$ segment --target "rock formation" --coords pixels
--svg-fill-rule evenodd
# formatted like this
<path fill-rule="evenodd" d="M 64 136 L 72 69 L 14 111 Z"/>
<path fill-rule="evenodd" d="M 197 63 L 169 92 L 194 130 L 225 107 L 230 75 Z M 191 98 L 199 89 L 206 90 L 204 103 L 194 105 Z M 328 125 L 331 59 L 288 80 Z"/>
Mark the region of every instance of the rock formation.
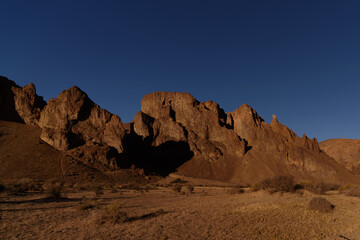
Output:
<path fill-rule="evenodd" d="M 123 124 L 119 117 L 99 107 L 81 90 L 77 87 L 62 91 L 56 99 L 50 99 L 47 105 L 37 94 L 33 83 L 22 88 L 6 78 L 0 76 L 0 120 L 21 122 L 41 128 L 41 139 L 55 148 L 61 151 L 70 169 L 78 162 L 99 172 L 107 173 L 131 167 L 147 174 L 152 173 L 165 176 L 172 172 L 192 177 L 205 178 L 243 184 L 256 182 L 275 175 L 292 175 L 298 179 L 320 180 L 329 182 L 356 182 L 358 179 L 326 154 L 322 152 L 316 139 L 309 139 L 305 135 L 301 138 L 283 124 L 279 123 L 275 115 L 269 125 L 248 105 L 244 104 L 233 112 L 227 113 L 214 101 L 200 102 L 188 93 L 166 92 L 156 92 L 146 95 L 141 102 L 141 111 L 137 113 L 130 124 Z M 65 173 L 74 176 L 78 170 Z"/>
<path fill-rule="evenodd" d="M 123 140 L 125 133 L 122 123 L 119 117 L 101 108 L 90 100 L 90 98 L 81 90 L 76 86 L 64 91 L 55 99 L 50 99 L 49 102 L 42 111 L 40 116 L 39 125 L 42 129 L 41 139 L 56 148 L 63 151 L 69 151 L 67 153 L 80 159 L 85 163 L 100 170 L 116 170 L 118 166 L 119 157 L 115 155 L 123 152 Z M 112 150 L 116 149 L 117 154 Z"/>
<path fill-rule="evenodd" d="M 0 77 L 0 120 L 7 120 L 19 122 L 23 122 L 27 124 L 33 125 L 37 125 L 40 116 L 40 112 L 46 104 L 42 97 L 40 97 L 36 94 L 36 90 L 34 84 L 32 83 L 22 88 L 18 86 L 12 81 L 4 77 Z"/>
<path fill-rule="evenodd" d="M 83 145 L 87 142 L 92 142 L 102 144 L 104 143 L 117 149 L 120 154 L 123 150 L 122 143 L 124 132 L 121 121 L 119 117 L 108 112 L 92 102 L 85 93 L 75 86 L 69 89 L 64 91 L 55 99 L 50 99 L 48 104 L 41 113 L 39 124 L 43 131 L 42 132 L 41 138 L 46 142 L 60 150 L 68 150 Z"/>
<path fill-rule="evenodd" d="M 360 175 L 360 139 L 348 139 L 341 138 L 337 139 L 330 139 L 320 142 L 320 148 L 325 152 L 331 157 L 335 159 L 338 163 L 356 175 Z"/>
<path fill-rule="evenodd" d="M 316 139 L 312 140 L 304 136 L 300 138 L 291 130 L 277 121 L 274 115 L 271 124 L 267 124 L 250 106 L 245 104 L 233 112 L 225 113 L 217 103 L 211 101 L 205 102 L 200 102 L 187 93 L 154 92 L 145 96 L 141 104 L 142 111 L 135 115 L 133 127 L 135 133 L 140 136 L 152 146 L 156 147 L 170 141 L 186 143 L 193 156 L 183 162 L 177 169 L 178 173 L 190 176 L 245 183 L 255 182 L 267 177 L 282 174 L 289 174 L 301 179 L 338 181 L 342 178 L 352 178 L 351 174 L 337 165 L 334 161 L 321 151 Z"/>

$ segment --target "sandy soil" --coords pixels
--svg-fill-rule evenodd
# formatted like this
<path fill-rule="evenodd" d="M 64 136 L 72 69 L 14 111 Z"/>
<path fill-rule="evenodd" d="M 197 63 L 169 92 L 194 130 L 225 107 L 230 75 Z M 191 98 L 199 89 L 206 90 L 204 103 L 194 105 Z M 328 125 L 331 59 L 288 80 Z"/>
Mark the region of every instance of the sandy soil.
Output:
<path fill-rule="evenodd" d="M 0 225 L 0 239 L 7 239 L 360 239 L 360 199 L 336 194 L 329 194 L 323 196 L 336 206 L 332 213 L 321 213 L 307 209 L 307 204 L 314 195 L 306 192 L 302 194 L 270 194 L 262 191 L 258 192 L 230 195 L 225 187 L 196 187 L 194 193 L 190 194 L 183 187 L 185 194 L 177 193 L 170 188 L 159 187 L 144 193 L 133 190 L 123 190 L 113 193 L 109 190 L 105 190 L 104 195 L 96 198 L 93 192 L 78 192 L 68 193 L 68 198 L 63 200 L 47 200 L 44 194 L 29 194 L 25 196 L 8 196 L 3 193 L 0 199 L 1 216 Z M 101 224 L 99 220 L 104 211 L 103 207 L 114 203 L 121 204 L 121 210 L 127 213 L 130 218 L 127 222 L 115 224 L 107 222 Z M 79 210 L 78 207 L 83 198 L 92 199 L 99 206 L 86 210 Z"/>

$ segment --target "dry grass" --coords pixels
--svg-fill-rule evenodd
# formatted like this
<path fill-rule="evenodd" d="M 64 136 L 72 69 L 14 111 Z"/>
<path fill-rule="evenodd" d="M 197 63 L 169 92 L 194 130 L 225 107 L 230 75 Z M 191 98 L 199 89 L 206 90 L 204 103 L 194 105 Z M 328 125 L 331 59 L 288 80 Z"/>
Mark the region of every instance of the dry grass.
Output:
<path fill-rule="evenodd" d="M 329 214 L 308 210 L 308 203 L 315 196 L 311 193 L 306 192 L 301 196 L 294 194 L 268 194 L 262 191 L 247 193 L 231 197 L 225 192 L 223 187 L 196 187 L 193 194 L 174 196 L 173 189 L 162 187 L 140 196 L 136 191 L 126 190 L 122 194 L 105 191 L 104 197 L 94 201 L 86 200 L 79 204 L 79 200 L 82 196 L 93 197 L 93 191 L 77 192 L 68 192 L 68 201 L 43 201 L 45 194 L 27 194 L 22 196 L 2 195 L 1 212 L 0 236 L 4 239 L 130 239 L 249 239 L 327 239 L 338 239 L 339 234 L 350 239 L 359 239 L 358 228 L 360 205 L 360 199 L 337 194 L 325 196 L 328 200 L 336 206 L 336 210 Z M 206 196 L 202 196 L 202 190 L 206 191 Z M 104 208 L 94 206 L 96 203 Z"/>
<path fill-rule="evenodd" d="M 320 212 L 327 213 L 332 212 L 335 207 L 333 204 L 332 204 L 326 199 L 322 197 L 313 197 L 308 204 L 308 209 L 313 210 L 319 211 Z"/>

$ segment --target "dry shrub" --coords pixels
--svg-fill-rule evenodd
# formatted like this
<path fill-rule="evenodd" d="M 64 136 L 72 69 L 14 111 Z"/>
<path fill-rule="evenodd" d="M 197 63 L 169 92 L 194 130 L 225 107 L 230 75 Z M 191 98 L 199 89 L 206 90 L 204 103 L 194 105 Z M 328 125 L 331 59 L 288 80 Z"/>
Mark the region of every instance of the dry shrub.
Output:
<path fill-rule="evenodd" d="M 343 185 L 338 188 L 338 192 L 339 194 L 346 193 L 354 186 L 351 184 L 346 184 L 344 185 Z"/>
<path fill-rule="evenodd" d="M 59 182 L 47 182 L 49 183 L 45 183 L 43 187 L 44 187 L 44 189 L 48 194 L 50 198 L 59 199 L 65 198 L 66 197 L 64 191 L 64 184 Z"/>
<path fill-rule="evenodd" d="M 320 182 L 316 183 L 305 181 L 306 182 L 302 182 L 301 185 L 304 189 L 315 194 L 323 195 L 324 194 L 328 191 L 333 190 L 338 190 L 340 186 L 341 185 L 336 184 Z"/>
<path fill-rule="evenodd" d="M 173 187 L 173 189 L 175 192 L 179 192 L 180 194 L 182 187 L 182 185 L 177 183 L 177 185 L 176 183 Z"/>
<path fill-rule="evenodd" d="M 243 188 L 239 187 L 234 187 L 227 189 L 227 193 L 231 195 L 237 194 L 241 194 L 245 192 L 245 190 Z"/>
<path fill-rule="evenodd" d="M 327 213 L 332 212 L 335 206 L 332 204 L 326 199 L 322 197 L 313 197 L 308 204 L 308 209 L 312 210 L 316 210 L 320 212 Z"/>
<path fill-rule="evenodd" d="M 96 207 L 97 207 L 97 203 L 89 199 L 89 200 L 84 201 L 79 204 L 76 208 L 79 210 L 85 210 L 92 209 Z"/>
<path fill-rule="evenodd" d="M 261 190 L 262 188 L 261 184 L 260 183 L 256 183 L 250 186 L 250 190 L 251 192 L 255 192 Z"/>
<path fill-rule="evenodd" d="M 189 193 L 193 193 L 194 191 L 194 186 L 190 184 L 187 184 L 186 186 L 189 192 Z"/>
<path fill-rule="evenodd" d="M 359 185 L 355 185 L 351 187 L 350 188 L 347 193 L 346 195 L 348 196 L 359 197 L 360 197 L 360 187 Z"/>
<path fill-rule="evenodd" d="M 114 203 L 116 204 L 107 205 L 107 206 L 103 208 L 99 221 L 101 222 L 99 223 L 113 223 L 111 224 L 123 223 L 130 220 L 126 212 L 121 211 L 121 203 Z"/>
<path fill-rule="evenodd" d="M 6 186 L 5 185 L 3 190 L 5 191 L 5 190 L 11 194 L 16 195 L 20 195 L 30 191 L 42 191 L 42 184 L 41 182 L 37 182 L 29 178 L 24 178 L 19 180 L 15 183 L 11 183 Z"/>
<path fill-rule="evenodd" d="M 276 177 L 266 179 L 256 184 L 251 186 L 251 190 L 253 191 L 257 191 L 261 189 L 263 189 L 267 191 L 272 193 L 277 192 L 294 192 L 298 187 L 299 186 L 294 183 L 294 180 L 292 176 L 274 176 Z"/>

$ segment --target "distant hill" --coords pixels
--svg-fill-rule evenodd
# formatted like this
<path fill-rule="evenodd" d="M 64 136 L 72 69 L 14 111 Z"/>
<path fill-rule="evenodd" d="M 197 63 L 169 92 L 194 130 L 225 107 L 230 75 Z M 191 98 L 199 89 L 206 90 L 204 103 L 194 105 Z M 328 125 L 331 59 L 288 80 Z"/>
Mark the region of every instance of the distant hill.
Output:
<path fill-rule="evenodd" d="M 326 140 L 320 143 L 321 149 L 325 152 L 331 157 L 335 159 L 339 164 L 343 166 L 354 174 L 356 175 L 360 175 L 360 139 L 349 139 L 339 138 L 337 139 L 332 139 Z"/>

